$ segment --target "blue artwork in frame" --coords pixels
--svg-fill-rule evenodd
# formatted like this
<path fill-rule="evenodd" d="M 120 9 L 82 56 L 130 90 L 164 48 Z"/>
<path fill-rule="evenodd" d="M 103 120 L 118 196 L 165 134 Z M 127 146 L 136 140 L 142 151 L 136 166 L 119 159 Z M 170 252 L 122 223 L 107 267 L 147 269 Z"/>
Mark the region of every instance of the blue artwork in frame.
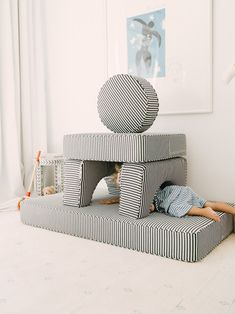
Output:
<path fill-rule="evenodd" d="M 165 77 L 165 8 L 144 14 L 132 17 L 127 18 L 127 38 L 128 60 L 128 73 L 134 75 L 140 76 L 146 78 Z"/>

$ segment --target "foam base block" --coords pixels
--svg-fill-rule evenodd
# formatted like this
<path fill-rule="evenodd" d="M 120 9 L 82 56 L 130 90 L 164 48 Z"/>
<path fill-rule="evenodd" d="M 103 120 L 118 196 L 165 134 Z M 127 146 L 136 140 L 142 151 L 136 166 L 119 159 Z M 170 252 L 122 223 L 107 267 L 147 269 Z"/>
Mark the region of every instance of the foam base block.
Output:
<path fill-rule="evenodd" d="M 229 214 L 219 213 L 222 222 L 218 223 L 204 217 L 188 216 L 181 218 L 172 217 L 168 215 L 156 212 L 152 213 L 148 217 L 137 220 L 132 218 L 121 216 L 118 212 L 118 205 L 102 205 L 98 204 L 98 200 L 105 197 L 108 197 L 107 193 L 103 194 L 99 194 L 95 196 L 90 206 L 78 208 L 63 205 L 63 198 L 62 193 L 58 194 L 26 200 L 22 203 L 21 210 L 21 220 L 25 224 L 67 234 L 97 241 L 135 250 L 139 251 L 188 262 L 195 262 L 200 260 L 210 252 L 224 239 L 233 231 L 233 217 Z"/>

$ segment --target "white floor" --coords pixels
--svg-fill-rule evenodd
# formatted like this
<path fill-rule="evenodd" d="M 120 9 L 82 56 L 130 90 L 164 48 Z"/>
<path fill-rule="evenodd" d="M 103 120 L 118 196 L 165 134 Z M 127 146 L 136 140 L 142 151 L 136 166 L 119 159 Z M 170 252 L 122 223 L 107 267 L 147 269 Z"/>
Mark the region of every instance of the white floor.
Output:
<path fill-rule="evenodd" d="M 235 234 L 231 234 L 228 238 L 199 263 L 188 263 L 146 254 L 53 232 L 24 225 L 20 222 L 20 214 L 16 211 L 1 211 L 0 216 L 0 314 L 127 314 L 131 313 L 136 314 L 193 313 L 235 314 Z"/>

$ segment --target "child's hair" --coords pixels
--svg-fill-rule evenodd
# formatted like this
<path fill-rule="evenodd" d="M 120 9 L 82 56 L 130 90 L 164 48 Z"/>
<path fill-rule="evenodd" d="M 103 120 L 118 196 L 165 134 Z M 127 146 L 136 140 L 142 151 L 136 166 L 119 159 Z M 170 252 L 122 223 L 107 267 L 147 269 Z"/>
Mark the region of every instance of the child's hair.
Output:
<path fill-rule="evenodd" d="M 119 173 L 120 173 L 122 165 L 122 163 L 118 162 L 119 163 L 115 163 L 115 172 L 111 175 L 113 182 L 113 183 L 117 184 L 117 178 Z"/>
<path fill-rule="evenodd" d="M 175 185 L 172 181 L 166 181 L 162 183 L 160 187 L 160 190 L 162 190 L 166 187 L 168 186 Z"/>
<path fill-rule="evenodd" d="M 116 163 L 115 164 L 115 170 L 118 174 L 120 172 L 122 167 L 122 163 L 120 162 Z"/>

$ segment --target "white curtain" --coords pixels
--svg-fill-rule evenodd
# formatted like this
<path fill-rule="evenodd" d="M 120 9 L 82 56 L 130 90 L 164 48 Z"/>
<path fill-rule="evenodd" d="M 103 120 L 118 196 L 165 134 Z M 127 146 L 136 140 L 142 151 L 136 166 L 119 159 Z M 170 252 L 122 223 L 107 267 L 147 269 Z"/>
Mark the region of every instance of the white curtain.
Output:
<path fill-rule="evenodd" d="M 23 195 L 29 181 L 31 175 L 33 163 L 33 159 L 38 149 L 47 150 L 46 131 L 46 90 L 45 69 L 46 65 L 44 29 L 45 25 L 43 18 L 43 1 L 31 0 L 1 0 L 0 3 L 0 204 L 0 208 L 5 208 L 8 203 L 2 204 L 9 200 Z"/>

